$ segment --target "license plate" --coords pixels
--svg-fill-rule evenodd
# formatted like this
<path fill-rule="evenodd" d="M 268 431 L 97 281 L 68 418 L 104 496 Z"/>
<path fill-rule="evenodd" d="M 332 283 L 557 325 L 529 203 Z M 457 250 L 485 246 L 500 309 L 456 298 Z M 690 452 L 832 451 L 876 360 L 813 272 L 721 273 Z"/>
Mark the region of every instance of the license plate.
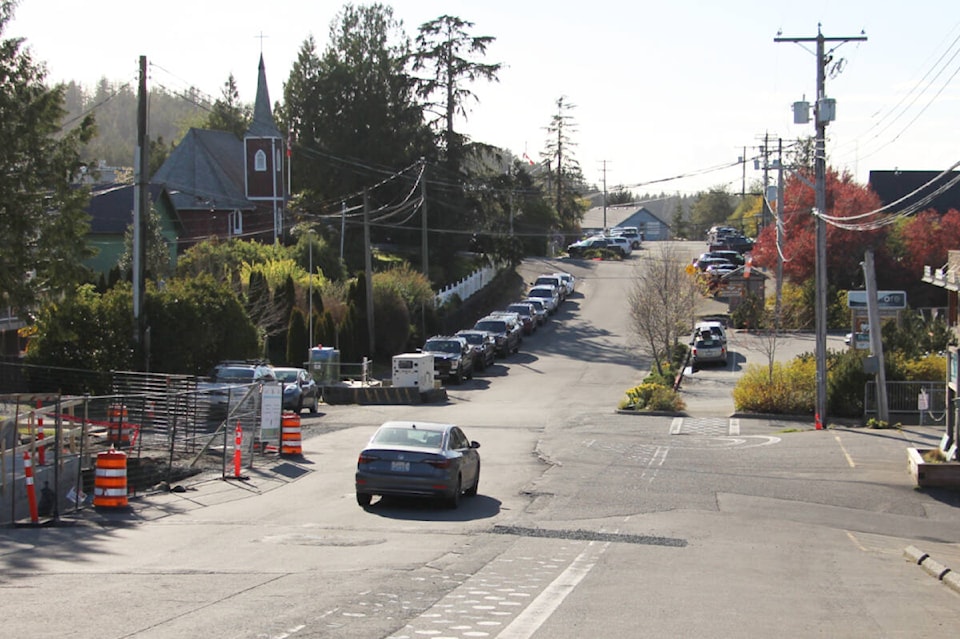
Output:
<path fill-rule="evenodd" d="M 406 461 L 391 461 L 391 471 L 396 472 L 409 472 L 410 468 L 410 462 Z"/>

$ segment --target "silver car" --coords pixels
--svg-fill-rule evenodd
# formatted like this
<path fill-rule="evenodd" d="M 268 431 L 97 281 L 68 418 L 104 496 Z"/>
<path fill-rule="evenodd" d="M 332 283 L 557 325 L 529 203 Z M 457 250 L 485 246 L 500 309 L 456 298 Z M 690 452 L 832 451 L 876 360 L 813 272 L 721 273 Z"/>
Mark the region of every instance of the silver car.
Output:
<path fill-rule="evenodd" d="M 476 496 L 479 484 L 480 470 L 479 442 L 469 440 L 458 426 L 450 424 L 409 421 L 387 421 L 379 427 L 359 456 L 355 478 L 357 504 L 365 508 L 371 505 L 373 495 L 387 496 L 391 495 L 440 498 L 451 508 L 457 508 L 462 495 Z"/>
<path fill-rule="evenodd" d="M 692 363 L 695 367 L 699 367 L 706 363 L 718 363 L 726 365 L 727 361 L 727 352 L 726 345 L 717 338 L 700 334 L 696 338 L 691 348 Z"/>

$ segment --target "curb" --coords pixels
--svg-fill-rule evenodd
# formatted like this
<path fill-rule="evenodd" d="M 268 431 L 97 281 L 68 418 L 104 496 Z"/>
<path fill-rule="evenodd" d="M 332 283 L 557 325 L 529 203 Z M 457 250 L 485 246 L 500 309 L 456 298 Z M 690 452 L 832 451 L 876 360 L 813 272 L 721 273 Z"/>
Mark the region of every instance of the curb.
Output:
<path fill-rule="evenodd" d="M 930 555 L 913 546 L 909 546 L 904 549 L 903 555 L 905 559 L 921 566 L 922 569 L 930 575 L 943 583 L 954 591 L 960 594 L 960 574 L 954 572 L 948 567 L 931 558 Z"/>

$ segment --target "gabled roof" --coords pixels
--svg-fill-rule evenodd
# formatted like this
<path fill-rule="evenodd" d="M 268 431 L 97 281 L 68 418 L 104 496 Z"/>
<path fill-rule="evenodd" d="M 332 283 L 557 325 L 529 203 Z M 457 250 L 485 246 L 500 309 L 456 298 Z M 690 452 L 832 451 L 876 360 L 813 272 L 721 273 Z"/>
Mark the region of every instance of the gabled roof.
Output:
<path fill-rule="evenodd" d="M 607 206 L 605 215 L 603 206 L 594 207 L 585 212 L 581 224 L 581 228 L 604 228 L 604 218 L 606 221 L 606 228 L 611 228 L 623 224 L 629 226 L 634 226 L 641 222 L 654 221 L 665 224 L 664 220 L 653 213 L 645 206 L 635 204 Z"/>
<path fill-rule="evenodd" d="M 259 63 L 259 71 L 257 92 L 254 107 L 253 119 L 247 133 L 251 137 L 282 138 L 274 120 L 271 107 L 265 72 L 265 67 L 262 54 Z"/>
<path fill-rule="evenodd" d="M 122 236 L 133 221 L 134 195 L 134 184 L 112 183 L 95 185 L 91 189 L 91 200 L 86 210 L 91 215 L 90 226 L 90 233 L 94 235 L 117 235 Z M 157 202 L 164 194 L 163 186 L 158 184 L 150 184 L 149 189 L 149 196 L 152 202 Z"/>
<path fill-rule="evenodd" d="M 217 209 L 230 209 L 251 210 L 256 207 L 245 196 L 245 174 L 243 142 L 229 132 L 191 128 L 154 176 L 152 182 L 166 187 L 176 210 Z"/>

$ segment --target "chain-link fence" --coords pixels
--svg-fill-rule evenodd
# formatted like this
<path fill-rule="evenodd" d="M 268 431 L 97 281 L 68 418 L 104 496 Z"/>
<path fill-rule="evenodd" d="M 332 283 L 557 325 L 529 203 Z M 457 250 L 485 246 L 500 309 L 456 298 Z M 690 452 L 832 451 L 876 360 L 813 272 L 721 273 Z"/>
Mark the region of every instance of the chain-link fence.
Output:
<path fill-rule="evenodd" d="M 188 476 L 202 472 L 217 472 L 226 477 L 233 473 L 237 426 L 242 430 L 242 459 L 246 468 L 256 464 L 256 456 L 276 453 L 280 430 L 263 430 L 263 388 L 260 384 L 234 385 L 212 389 L 198 389 L 196 377 L 113 372 L 113 393 L 98 395 L 16 393 L 0 395 L 0 522 L 18 521 L 28 514 L 25 498 L 24 453 L 31 459 L 38 492 L 46 488 L 53 503 L 50 516 L 92 504 L 98 454 L 113 449 L 125 452 L 127 492 L 131 496 L 150 491 L 167 489 Z M 280 390 L 273 392 L 277 404 L 268 406 L 271 413 L 266 422 L 280 424 Z"/>

